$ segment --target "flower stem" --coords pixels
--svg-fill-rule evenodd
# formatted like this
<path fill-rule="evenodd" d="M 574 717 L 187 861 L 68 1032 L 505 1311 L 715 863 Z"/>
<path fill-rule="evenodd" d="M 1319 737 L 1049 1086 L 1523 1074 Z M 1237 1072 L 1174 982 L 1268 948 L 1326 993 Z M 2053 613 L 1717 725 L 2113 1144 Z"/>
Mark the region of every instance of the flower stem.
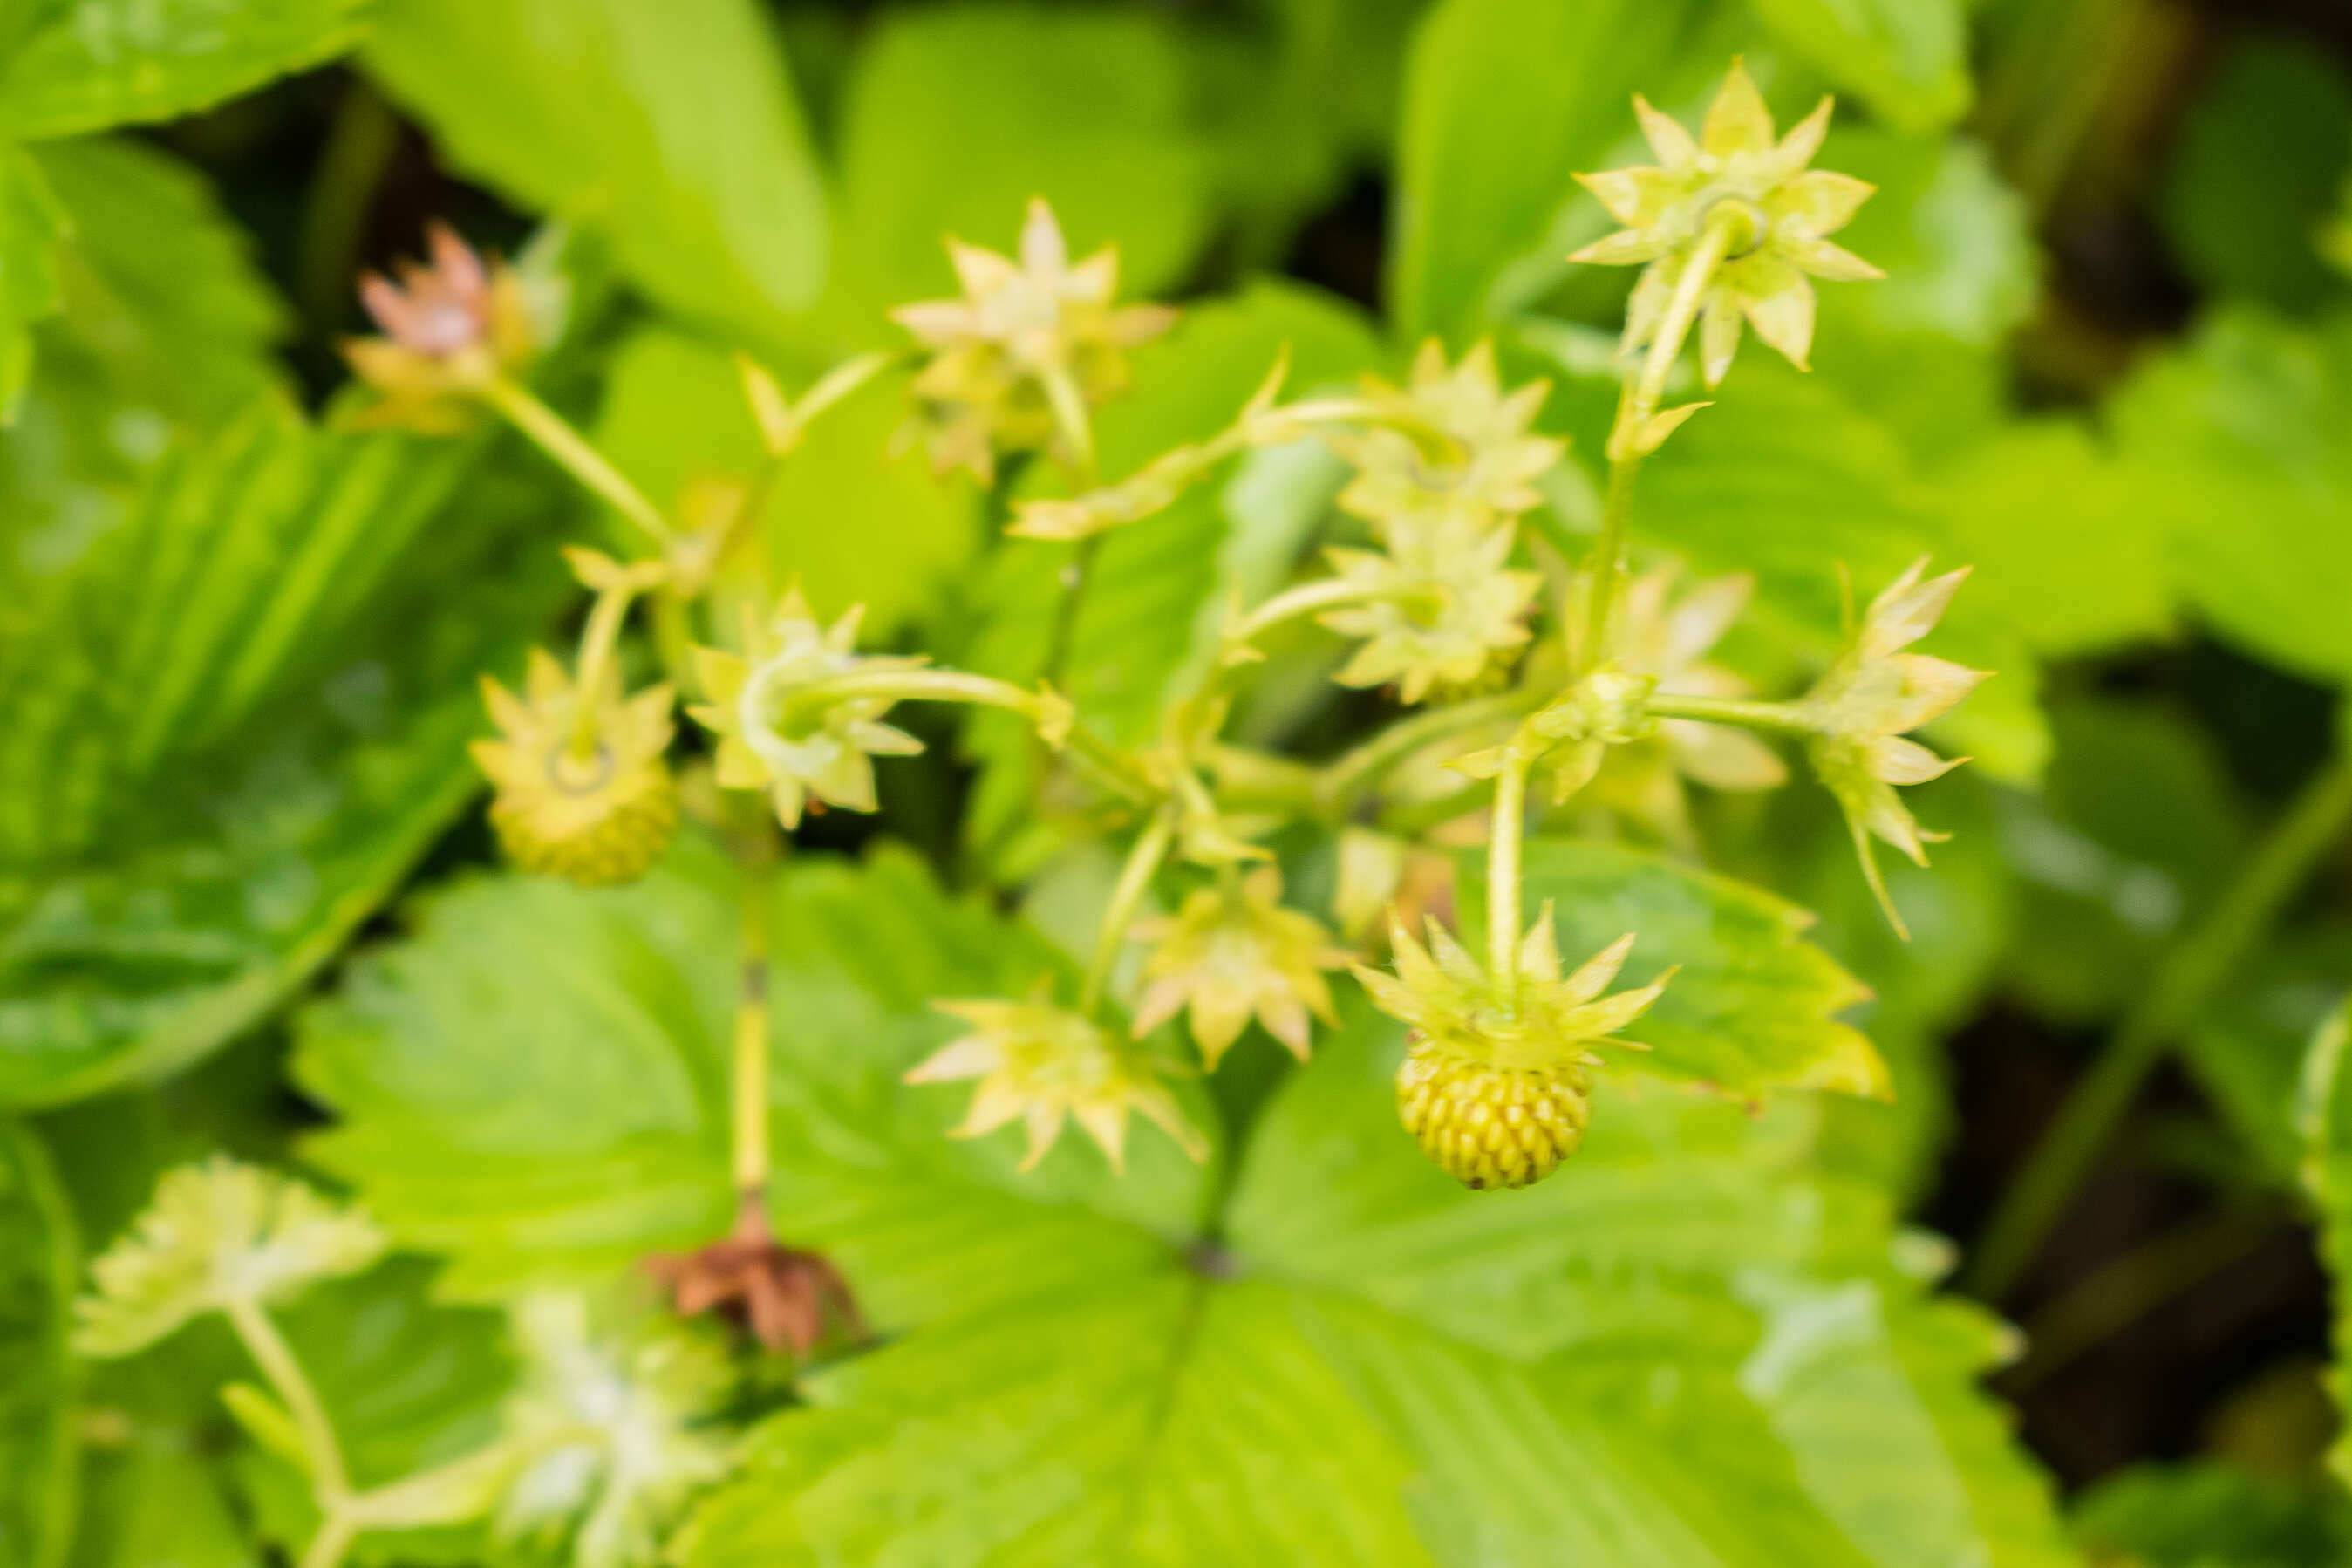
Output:
<path fill-rule="evenodd" d="M 1967 1276 L 1967 1285 L 1979 1299 L 1998 1302 L 2011 1291 L 2075 1188 L 2097 1158 L 2167 1047 L 2248 950 L 2257 942 L 2315 863 L 2352 819 L 2352 751 L 2340 751 L 2310 781 L 2220 897 L 2170 949 L 2071 1093 L 1993 1213 Z"/>
<path fill-rule="evenodd" d="M 575 757 L 585 758 L 593 752 L 596 742 L 596 721 L 601 711 L 595 696 L 604 679 L 635 590 L 631 585 L 614 585 L 600 590 L 585 622 L 576 659 L 574 687 L 577 707 L 572 747 Z"/>
<path fill-rule="evenodd" d="M 482 391 L 483 399 L 587 489 L 637 525 L 667 552 L 676 537 L 661 512 L 571 424 L 520 384 L 502 376 L 490 380 Z"/>
<path fill-rule="evenodd" d="M 1633 499 L 1634 479 L 1643 457 L 1642 436 L 1656 412 L 1673 366 L 1697 316 L 1708 283 L 1743 226 L 1752 221 L 1744 212 L 1727 203 L 1710 219 L 1685 264 L 1638 374 L 1627 380 L 1605 448 L 1612 463 L 1600 533 L 1591 562 L 1591 583 L 1582 661 L 1588 668 L 1602 661 Z"/>
<path fill-rule="evenodd" d="M 780 721 L 789 724 L 797 716 L 817 713 L 836 703 L 865 699 L 945 701 L 1009 709 L 1034 721 L 1039 718 L 1044 705 L 1038 693 L 992 677 L 955 670 L 927 668 L 861 668 L 815 680 L 789 692 Z"/>
<path fill-rule="evenodd" d="M 329 1522 L 320 1532 L 324 1536 L 352 1495 L 349 1473 L 334 1426 L 298 1357 L 260 1302 L 242 1300 L 230 1301 L 223 1310 L 241 1343 L 291 1415 L 301 1436 L 318 1501 Z"/>
<path fill-rule="evenodd" d="M 1488 858 L 1488 949 L 1490 972 L 1503 995 L 1516 1000 L 1522 909 L 1522 846 L 1526 812 L 1526 787 L 1534 755 L 1516 740 L 1507 750 L 1504 767 L 1496 779 Z"/>
<path fill-rule="evenodd" d="M 1344 577 L 1326 577 L 1294 586 L 1267 600 L 1227 630 L 1223 637 L 1229 661 L 1234 652 L 1282 622 L 1337 607 L 1367 603 L 1391 602 L 1425 605 L 1433 610 L 1439 607 L 1444 590 L 1422 584 L 1379 584 L 1356 581 Z"/>
<path fill-rule="evenodd" d="M 1108 902 L 1080 994 L 1078 1010 L 1090 1018 L 1097 1017 L 1113 970 L 1137 911 L 1172 840 L 1176 816 L 1171 808 L 1157 813 L 1134 845 Z"/>
<path fill-rule="evenodd" d="M 1330 763 L 1321 773 L 1319 790 L 1328 816 L 1343 820 L 1386 775 L 1425 747 L 1456 734 L 1521 717 L 1537 703 L 1529 693 L 1511 692 L 1428 710 L 1392 723 Z"/>
<path fill-rule="evenodd" d="M 347 1512 L 336 1511 L 326 1516 L 299 1561 L 298 1568 L 338 1568 L 364 1525 Z"/>
<path fill-rule="evenodd" d="M 1650 714 L 1660 719 L 1676 719 L 1732 725 L 1779 733 L 1800 735 L 1818 733 L 1819 728 L 1801 704 L 1714 698 L 1706 696 L 1654 692 L 1645 704 Z"/>
<path fill-rule="evenodd" d="M 774 885 L 773 856 L 763 853 L 743 865 L 739 960 L 740 991 L 734 1023 L 731 1069 L 732 1176 L 740 1225 L 753 1219 L 764 1226 L 771 1163 L 769 1093 L 771 1027 L 770 909 Z"/>

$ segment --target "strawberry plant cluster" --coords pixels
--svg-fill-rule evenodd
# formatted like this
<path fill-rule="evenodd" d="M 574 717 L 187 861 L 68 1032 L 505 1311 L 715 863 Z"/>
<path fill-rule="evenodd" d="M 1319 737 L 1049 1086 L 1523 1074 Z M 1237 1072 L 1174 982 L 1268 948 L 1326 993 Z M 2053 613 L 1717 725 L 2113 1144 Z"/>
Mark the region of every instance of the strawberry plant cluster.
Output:
<path fill-rule="evenodd" d="M 2343 850 L 2352 780 L 2330 693 L 2352 676 L 2351 67 L 2159 8 L 1938 0 L 1249 0 L 1232 5 L 764 7 L 753 0 L 30 0 L 0 33 L 0 1568 L 1191 1568 L 2321 1567 L 2352 1554 L 2320 1287 L 2245 1287 L 2264 1250 L 2352 1259 Z M 2128 198 L 2196 313 L 2133 309 L 2067 239 Z M 2132 1350 L 2231 1287 L 2312 1330 Z M 2168 25 L 2227 54 L 2210 79 L 2137 75 Z"/>

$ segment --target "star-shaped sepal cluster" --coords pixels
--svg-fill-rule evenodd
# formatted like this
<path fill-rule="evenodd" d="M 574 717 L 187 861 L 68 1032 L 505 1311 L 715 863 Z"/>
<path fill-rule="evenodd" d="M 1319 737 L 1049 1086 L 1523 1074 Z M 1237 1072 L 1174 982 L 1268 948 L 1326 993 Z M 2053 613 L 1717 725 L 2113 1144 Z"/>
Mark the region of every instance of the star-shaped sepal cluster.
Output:
<path fill-rule="evenodd" d="M 1814 731 L 1807 746 L 1813 769 L 1841 804 L 1866 879 L 1895 931 L 1908 935 L 1887 892 L 1873 852 L 1873 839 L 1887 842 L 1917 865 L 1927 865 L 1924 844 L 1947 837 L 1922 829 L 1895 790 L 1937 778 L 1967 759 L 1945 759 L 1904 735 L 1958 705 L 1989 674 L 1933 656 L 1903 651 L 1932 629 L 1969 574 L 1968 567 L 1926 578 L 1927 557 L 1920 557 L 1871 603 L 1842 655 L 1801 701 Z"/>
<path fill-rule="evenodd" d="M 1322 626 L 1361 643 L 1334 679 L 1356 688 L 1395 685 L 1400 700 L 1409 704 L 1488 689 L 1502 679 L 1530 636 L 1527 621 L 1542 582 L 1539 573 L 1509 567 L 1517 526 L 1462 510 L 1442 521 L 1394 540 L 1385 552 L 1334 547 L 1326 552 L 1340 581 L 1361 588 L 1361 601 L 1319 615 Z"/>
<path fill-rule="evenodd" d="M 376 273 L 363 275 L 360 286 L 361 302 L 382 335 L 346 340 L 342 349 L 354 372 L 380 395 L 361 422 L 401 427 L 423 434 L 447 434 L 467 428 L 480 417 L 479 392 L 528 361 L 533 350 L 533 330 L 523 288 L 504 263 L 480 256 L 446 226 L 436 223 L 426 230 L 430 261 L 398 263 L 399 281 Z"/>
<path fill-rule="evenodd" d="M 828 626 L 818 622 L 797 586 L 786 594 L 771 621 L 747 629 L 748 656 L 707 647 L 695 651 L 697 674 L 709 700 L 689 709 L 689 715 L 719 737 L 715 773 L 720 788 L 764 791 L 785 828 L 796 828 L 811 804 L 866 812 L 877 809 L 873 757 L 919 754 L 923 743 L 882 719 L 898 699 L 886 692 L 824 699 L 812 689 L 852 673 L 879 674 L 920 669 L 927 661 L 915 658 L 859 655 L 856 647 L 862 606 L 852 607 Z"/>
<path fill-rule="evenodd" d="M 519 867 L 533 873 L 560 876 L 585 887 L 635 881 L 657 859 L 675 831 L 678 815 L 676 787 L 664 757 L 673 734 L 671 689 L 663 685 L 625 697 L 613 665 L 583 690 L 561 662 L 542 649 L 532 651 L 520 696 L 486 676 L 481 688 L 498 736 L 472 743 L 472 757 L 495 787 L 489 819 L 508 857 Z"/>
<path fill-rule="evenodd" d="M 1358 470 L 1339 499 L 1341 507 L 1373 522 L 1387 539 L 1435 526 L 1466 508 L 1494 519 L 1516 516 L 1542 503 L 1536 481 L 1561 459 L 1566 441 L 1532 434 L 1532 425 L 1549 392 L 1549 382 L 1534 381 L 1506 392 L 1500 382 L 1492 342 L 1483 341 L 1449 367 L 1441 344 L 1433 338 L 1419 351 L 1402 388 L 1371 378 L 1366 386 L 1366 402 L 1383 417 L 1357 429 L 1331 431 L 1326 437 Z"/>
<path fill-rule="evenodd" d="M 1549 904 L 1518 944 L 1512 975 L 1493 974 L 1433 919 L 1428 921 L 1426 948 L 1399 923 L 1391 927 L 1394 974 L 1360 965 L 1354 972 L 1378 1006 L 1410 1026 L 1408 1055 L 1397 1076 L 1400 1120 L 1433 1163 L 1473 1189 L 1526 1186 L 1549 1174 L 1580 1142 L 1589 1117 L 1589 1070 L 1601 1064 L 1598 1047 L 1646 1050 L 1639 1042 L 1612 1037 L 1653 1005 L 1673 976 L 1670 969 L 1646 986 L 1608 994 L 1635 939 L 1631 932 L 1563 975 Z"/>
<path fill-rule="evenodd" d="M 1843 173 L 1808 168 L 1826 135 L 1832 105 L 1828 98 L 1784 136 L 1776 137 L 1770 111 L 1741 63 L 1736 61 L 1707 111 L 1698 137 L 1638 96 L 1633 100 L 1642 129 L 1659 160 L 1658 164 L 1577 176 L 1623 227 L 1573 254 L 1571 260 L 1607 265 L 1646 265 L 1629 308 L 1622 345 L 1629 353 L 1646 346 L 1661 324 L 1687 263 L 1712 221 L 1730 225 L 1729 244 L 1706 283 L 1700 328 L 1702 367 L 1708 385 L 1719 384 L 1736 353 L 1744 321 L 1799 367 L 1806 365 L 1814 326 L 1815 299 L 1810 278 L 1847 280 L 1880 278 L 1881 270 L 1825 237 L 1845 226 L 1875 187 Z"/>
<path fill-rule="evenodd" d="M 1139 1037 L 1188 1008 L 1191 1031 L 1212 1071 L 1253 1017 L 1302 1061 L 1310 1054 L 1310 1016 L 1330 1023 L 1334 1016 L 1331 994 L 1323 972 L 1347 964 L 1349 955 L 1310 914 L 1281 905 L 1281 873 L 1269 865 L 1189 894 L 1175 915 L 1138 923 L 1132 935 L 1153 945 L 1144 965 L 1145 987 L 1136 1010 L 1133 1029 Z"/>
<path fill-rule="evenodd" d="M 1054 1005 L 1041 994 L 1027 1001 L 988 999 L 942 1001 L 933 1005 L 971 1027 L 904 1075 L 909 1084 L 979 1079 L 967 1116 L 950 1136 L 977 1138 L 1018 1121 L 1027 1135 L 1022 1170 L 1032 1169 L 1051 1151 L 1067 1121 L 1075 1120 L 1099 1147 L 1115 1171 L 1123 1171 L 1128 1117 L 1135 1112 L 1160 1125 L 1191 1159 L 1205 1159 L 1208 1143 L 1188 1121 L 1160 1073 L 1136 1046 L 1084 1015 Z"/>
<path fill-rule="evenodd" d="M 910 303 L 891 312 L 929 356 L 910 387 L 919 409 L 917 425 L 940 474 L 966 468 L 983 483 L 992 483 L 999 458 L 1015 451 L 1044 451 L 1068 468 L 1083 469 L 1091 458 L 1088 412 L 1129 386 L 1129 351 L 1164 333 L 1176 319 L 1172 309 L 1154 304 L 1117 305 L 1118 256 L 1108 246 L 1073 264 L 1059 224 L 1043 198 L 1032 198 L 1015 258 L 951 239 L 947 247 L 961 289 L 961 297 Z"/>

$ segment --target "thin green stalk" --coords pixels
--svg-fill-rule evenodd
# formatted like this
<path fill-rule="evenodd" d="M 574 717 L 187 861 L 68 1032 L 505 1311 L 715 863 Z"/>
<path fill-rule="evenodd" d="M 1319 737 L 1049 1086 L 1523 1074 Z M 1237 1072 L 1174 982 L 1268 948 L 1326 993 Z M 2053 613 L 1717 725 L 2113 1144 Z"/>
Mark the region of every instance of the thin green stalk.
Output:
<path fill-rule="evenodd" d="M 1160 798 L 1160 793 L 1133 761 L 1087 729 L 1083 722 L 1074 722 L 1065 743 L 1067 751 L 1090 767 L 1103 784 L 1137 805 L 1149 804 Z"/>
<path fill-rule="evenodd" d="M 1504 769 L 1495 781 L 1493 820 L 1490 830 L 1488 870 L 1488 946 L 1490 972 L 1505 997 L 1517 999 L 1517 957 L 1521 933 L 1521 852 L 1526 814 L 1526 786 L 1534 758 L 1515 742 L 1508 750 Z"/>
<path fill-rule="evenodd" d="M 1758 701 L 1659 692 L 1647 699 L 1646 709 L 1654 717 L 1727 724 L 1784 734 L 1809 735 L 1820 731 L 1805 708 L 1796 703 Z"/>
<path fill-rule="evenodd" d="M 352 74 L 339 100 L 304 200 L 296 239 L 296 278 L 305 312 L 322 337 L 332 332 L 343 320 L 352 300 L 352 278 L 357 267 L 362 224 L 399 148 L 400 123 L 388 103 L 364 75 Z"/>
<path fill-rule="evenodd" d="M 2244 954 L 2261 940 L 2285 902 L 2352 818 L 2352 752 L 2340 752 L 2315 773 L 2222 894 L 2159 961 L 2154 974 L 2084 1074 L 2002 1198 L 1987 1227 L 1965 1281 L 1984 1300 L 1998 1302 L 2009 1294 L 2169 1044 Z"/>
<path fill-rule="evenodd" d="M 1733 203 L 1719 204 L 1686 260 L 1639 373 L 1623 393 L 1606 447 L 1612 464 L 1600 534 L 1593 554 L 1583 660 L 1589 666 L 1601 661 L 1630 515 L 1634 477 L 1644 455 L 1640 444 L 1662 398 L 1674 365 L 1698 315 L 1706 287 L 1743 227 L 1756 221 L 1748 212 Z"/>
<path fill-rule="evenodd" d="M 363 1527 L 363 1522 L 345 1512 L 332 1512 L 327 1516 L 299 1560 L 298 1568 L 338 1568 Z"/>
<path fill-rule="evenodd" d="M 1360 604 L 1388 602 L 1426 605 L 1433 612 L 1441 607 L 1443 590 L 1423 584 L 1378 584 L 1340 577 L 1326 577 L 1294 586 L 1268 599 L 1226 631 L 1223 639 L 1227 649 L 1239 648 L 1280 623 L 1329 609 Z"/>
<path fill-rule="evenodd" d="M 766 1198 L 771 1167 L 769 1086 L 771 1041 L 769 911 L 773 885 L 773 861 L 763 855 L 742 867 L 739 963 L 740 988 L 734 1025 L 731 1071 L 732 1176 L 738 1205 L 739 1223 L 766 1224 Z"/>
<path fill-rule="evenodd" d="M 1322 774 L 1320 789 L 1328 816 L 1343 819 L 1392 770 L 1426 747 L 1455 734 L 1520 717 L 1538 703 L 1534 695 L 1526 692 L 1511 692 L 1428 710 L 1390 725 L 1328 765 Z"/>
<path fill-rule="evenodd" d="M 2041 1383 L 2153 1310 L 2223 1272 L 2277 1235 L 2274 1212 L 2231 1207 L 2162 1234 L 2106 1262 L 2037 1313 L 2025 1324 L 2027 1356 L 2001 1374 L 2002 1391 L 2012 1397 Z"/>
<path fill-rule="evenodd" d="M 314 1486 L 323 1512 L 332 1521 L 352 1496 L 349 1472 L 333 1425 L 306 1373 L 264 1307 L 257 1302 L 242 1300 L 228 1303 L 224 1313 L 247 1352 L 293 1418 L 302 1439 Z"/>
<path fill-rule="evenodd" d="M 675 541 L 674 531 L 656 507 L 564 418 L 520 384 L 505 377 L 496 377 L 482 389 L 482 398 L 591 492 L 636 524 L 667 553 Z"/>
<path fill-rule="evenodd" d="M 1132 848 L 1107 905 L 1079 997 L 1078 1011 L 1091 1018 L 1097 1015 L 1129 927 L 1174 837 L 1174 812 L 1164 810 L 1155 815 Z"/>
<path fill-rule="evenodd" d="M 585 758 L 594 751 L 600 709 L 593 697 L 602 683 L 614 650 L 635 591 L 627 587 L 607 587 L 598 594 L 584 626 L 575 665 L 575 689 L 580 695 L 572 749 L 575 757 Z"/>

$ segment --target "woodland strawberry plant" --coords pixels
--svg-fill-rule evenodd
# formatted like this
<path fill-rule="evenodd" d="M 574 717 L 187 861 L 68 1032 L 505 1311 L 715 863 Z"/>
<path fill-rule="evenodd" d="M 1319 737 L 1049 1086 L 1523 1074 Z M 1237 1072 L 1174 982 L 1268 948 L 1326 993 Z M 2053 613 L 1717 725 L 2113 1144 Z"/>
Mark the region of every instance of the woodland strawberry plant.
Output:
<path fill-rule="evenodd" d="M 0 24 L 0 1566 L 1296 1564 L 1438 1568 L 2323 1564 L 2352 1552 L 2319 1331 L 2191 1354 L 2134 1346 L 2285 1247 L 2346 1257 L 2342 878 L 2352 776 L 2327 717 L 2352 663 L 2352 342 L 2341 296 L 2352 77 L 2214 25 L 2227 67 L 2161 89 L 2178 128 L 2144 200 L 2200 315 L 2127 321 L 2068 239 L 2112 193 L 2147 23 L 2085 7 L 1752 0 L 761 8 L 751 0 L 41 0 Z"/>

